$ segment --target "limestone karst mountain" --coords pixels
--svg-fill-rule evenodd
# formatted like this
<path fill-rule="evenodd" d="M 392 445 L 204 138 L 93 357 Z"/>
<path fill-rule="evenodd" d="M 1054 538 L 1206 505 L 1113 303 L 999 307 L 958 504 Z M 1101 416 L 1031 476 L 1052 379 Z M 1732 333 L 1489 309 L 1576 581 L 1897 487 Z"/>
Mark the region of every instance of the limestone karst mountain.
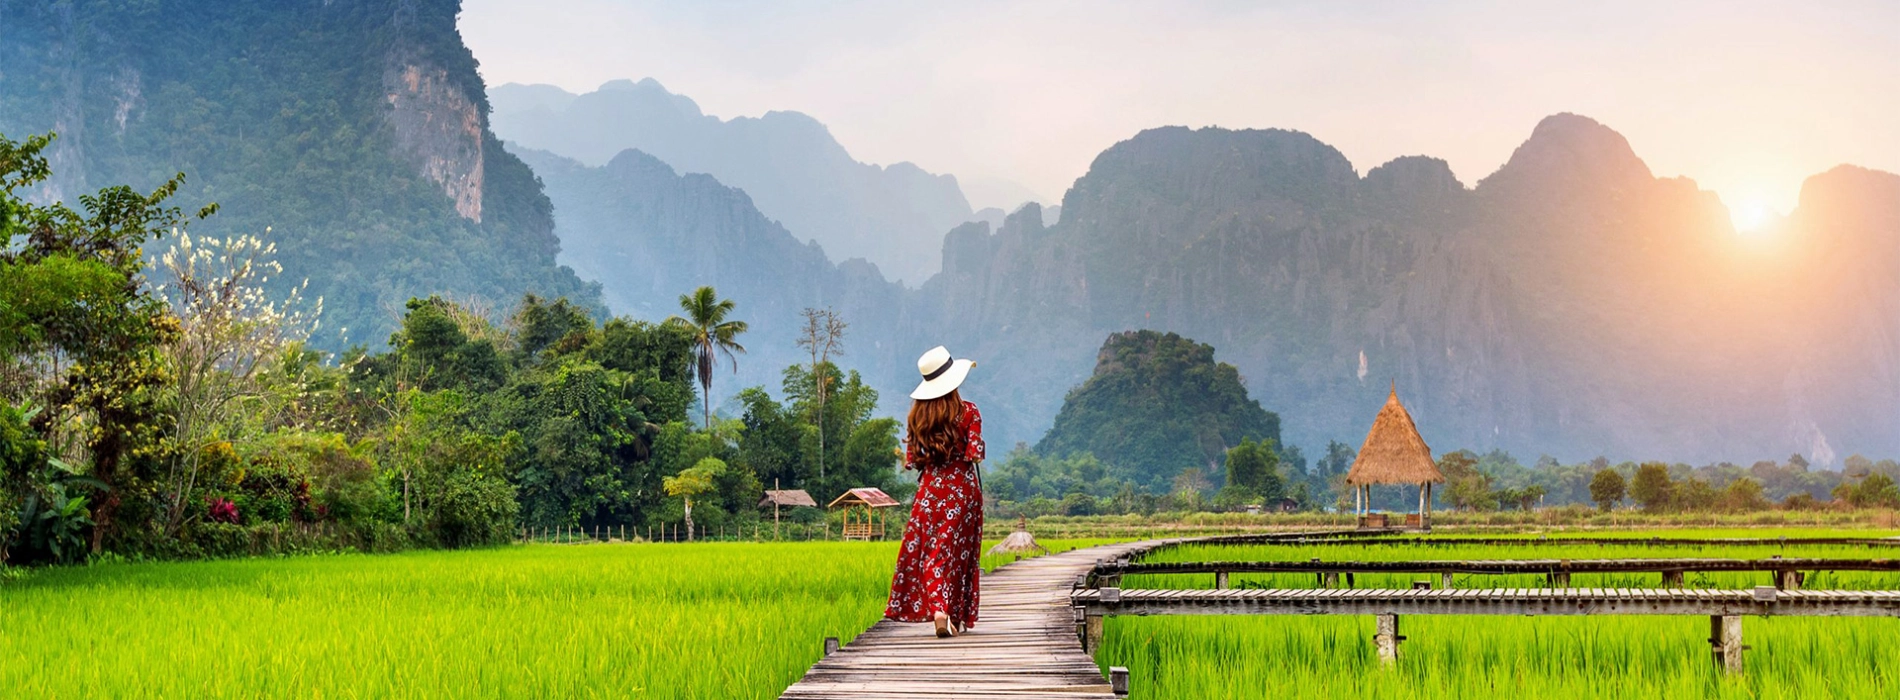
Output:
<path fill-rule="evenodd" d="M 712 243 L 723 268 L 695 278 L 732 288 L 765 317 L 812 300 L 846 306 L 861 340 L 852 358 L 887 397 L 901 396 L 912 381 L 914 354 L 940 342 L 981 363 L 972 381 L 997 444 L 1034 441 L 1048 428 L 1066 393 L 1087 378 L 1104 335 L 1137 328 L 1177 332 L 1216 347 L 1218 359 L 1237 366 L 1251 396 L 1281 417 L 1284 441 L 1306 447 L 1356 439 L 1396 379 L 1427 441 L 1444 449 L 1501 447 L 1525 455 L 1743 461 L 1800 451 L 1822 465 L 1849 453 L 1900 453 L 1900 428 L 1886 418 L 1900 412 L 1900 204 L 1900 176 L 1846 167 L 1815 177 L 1771 250 L 1735 235 L 1719 199 L 1684 178 L 1656 178 L 1616 132 L 1587 118 L 1560 114 L 1543 121 L 1506 165 L 1473 188 L 1460 184 L 1443 161 L 1415 155 L 1359 173 L 1336 149 L 1290 130 L 1150 129 L 1103 152 L 1063 200 L 1061 221 L 1049 225 L 1035 204 L 1010 214 L 1000 226 L 978 221 L 951 229 L 942 242 L 942 270 L 913 291 L 886 284 L 862 263 L 835 266 L 757 213 L 707 232 L 759 231 L 776 243 Z M 574 226 L 645 237 L 641 215 L 614 214 L 583 223 L 563 203 L 576 196 L 564 176 L 543 169 L 564 234 L 576 246 L 593 245 Z M 627 266 L 621 273 L 639 284 L 708 262 L 680 253 Z M 580 198 L 674 197 L 666 187 L 625 182 Z M 722 205 L 672 205 L 673 217 L 744 210 L 741 193 L 722 186 Z M 610 300 L 624 282 L 603 275 Z"/>
<path fill-rule="evenodd" d="M 453 0 L 337 0 L 319 3 L 209 3 L 169 0 L 158 2 L 0 3 L 0 132 L 14 138 L 51 131 L 60 134 L 51 154 L 57 178 L 39 191 L 43 199 L 60 200 L 120 182 L 147 191 L 181 170 L 188 179 L 175 201 L 193 208 L 215 200 L 222 212 L 195 228 L 207 235 L 270 234 L 285 268 L 280 286 L 309 278 L 309 297 L 323 296 L 325 313 L 317 344 L 338 351 L 351 344 L 383 345 L 408 297 L 436 293 L 493 308 L 509 307 L 526 292 L 567 296 L 598 309 L 598 291 L 554 263 L 558 247 L 546 199 L 529 168 L 503 150 L 488 128 L 485 88 L 454 24 L 460 3 Z"/>
<path fill-rule="evenodd" d="M 937 269 L 938 245 L 945 230 L 970 219 L 971 211 L 954 177 L 929 173 L 908 162 L 881 166 L 857 162 L 820 121 L 798 112 L 783 111 L 726 120 L 704 114 L 690 98 L 671 93 L 653 79 L 639 81 L 615 80 L 587 94 L 575 95 L 551 86 L 509 84 L 492 88 L 495 130 L 503 139 L 600 167 L 628 148 L 646 152 L 682 172 L 711 174 L 724 184 L 744 190 L 763 214 L 782 223 L 798 240 L 815 240 L 841 257 L 865 257 L 893 278 L 915 285 Z"/>

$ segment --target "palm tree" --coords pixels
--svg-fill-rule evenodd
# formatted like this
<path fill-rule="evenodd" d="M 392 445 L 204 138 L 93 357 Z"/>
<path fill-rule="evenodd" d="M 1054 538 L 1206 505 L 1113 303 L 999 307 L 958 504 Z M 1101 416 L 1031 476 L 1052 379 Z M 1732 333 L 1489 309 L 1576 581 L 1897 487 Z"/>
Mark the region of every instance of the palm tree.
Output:
<path fill-rule="evenodd" d="M 686 329 L 692 336 L 696 374 L 703 391 L 705 425 L 710 430 L 710 393 L 716 354 L 723 353 L 736 372 L 736 353 L 744 353 L 746 349 L 735 340 L 748 329 L 746 322 L 726 319 L 735 307 L 734 301 L 719 298 L 712 286 L 701 286 L 692 293 L 680 296 L 679 303 L 685 316 L 673 316 L 666 319 L 665 324 Z"/>

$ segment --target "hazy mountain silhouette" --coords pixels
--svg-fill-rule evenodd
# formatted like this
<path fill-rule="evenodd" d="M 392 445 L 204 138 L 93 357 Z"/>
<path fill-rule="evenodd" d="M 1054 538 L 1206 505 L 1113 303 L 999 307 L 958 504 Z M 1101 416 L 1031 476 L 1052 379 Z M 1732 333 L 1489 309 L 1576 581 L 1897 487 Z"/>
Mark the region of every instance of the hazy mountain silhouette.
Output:
<path fill-rule="evenodd" d="M 684 172 L 706 173 L 746 192 L 766 216 L 776 219 L 801 240 L 814 240 L 838 254 L 869 259 L 889 276 L 915 284 L 937 269 L 938 244 L 944 231 L 969 219 L 972 212 L 953 176 L 931 174 L 907 162 L 881 166 L 856 162 L 819 121 L 798 112 L 773 111 L 757 118 L 743 117 L 725 120 L 703 114 L 690 98 L 670 93 L 655 80 L 615 80 L 588 94 L 574 95 L 552 86 L 507 84 L 491 89 L 494 129 L 502 139 L 599 167 L 629 148 L 641 150 Z"/>

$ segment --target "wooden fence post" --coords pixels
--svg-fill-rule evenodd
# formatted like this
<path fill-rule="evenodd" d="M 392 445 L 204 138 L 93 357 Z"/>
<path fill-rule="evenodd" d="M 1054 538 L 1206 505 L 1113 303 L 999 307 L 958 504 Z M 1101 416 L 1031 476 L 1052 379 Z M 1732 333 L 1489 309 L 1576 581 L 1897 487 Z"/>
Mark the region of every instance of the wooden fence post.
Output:
<path fill-rule="evenodd" d="M 1710 617 L 1711 627 L 1710 641 L 1715 662 L 1719 669 L 1727 673 L 1740 674 L 1743 669 L 1742 651 L 1747 648 L 1742 644 L 1742 618 L 1737 615 L 1717 615 Z"/>
<path fill-rule="evenodd" d="M 1684 587 L 1684 572 L 1677 570 L 1663 572 L 1663 587 L 1668 588 L 1680 588 Z"/>
<path fill-rule="evenodd" d="M 1229 588 L 1229 576 L 1227 571 L 1217 571 L 1215 574 L 1215 589 L 1222 590 Z"/>
<path fill-rule="evenodd" d="M 829 656 L 837 652 L 840 648 L 840 642 L 838 637 L 826 637 L 824 641 L 824 656 Z"/>
<path fill-rule="evenodd" d="M 1454 588 L 1454 575 L 1449 572 L 1441 573 L 1441 588 L 1448 590 Z"/>
<path fill-rule="evenodd" d="M 1394 614 L 1381 614 L 1376 616 L 1376 630 L 1374 639 L 1378 657 L 1383 666 L 1390 667 L 1395 665 L 1399 656 L 1399 643 L 1405 639 L 1398 632 L 1398 616 Z"/>
<path fill-rule="evenodd" d="M 1109 668 L 1109 678 L 1112 693 L 1117 696 L 1127 696 L 1129 692 L 1129 673 L 1127 667 L 1116 666 Z"/>

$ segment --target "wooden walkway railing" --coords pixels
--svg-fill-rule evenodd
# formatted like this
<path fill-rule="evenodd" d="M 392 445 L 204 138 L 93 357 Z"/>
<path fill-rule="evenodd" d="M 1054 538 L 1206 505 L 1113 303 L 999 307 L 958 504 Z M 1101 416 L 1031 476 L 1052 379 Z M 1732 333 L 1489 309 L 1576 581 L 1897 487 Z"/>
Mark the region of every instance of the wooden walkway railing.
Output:
<path fill-rule="evenodd" d="M 1339 576 L 1345 574 L 1350 589 L 1352 574 L 1378 573 L 1437 574 L 1443 578 L 1439 588 L 1452 588 L 1453 575 L 1544 575 L 1552 588 L 1568 588 L 1573 574 L 1660 573 L 1665 586 L 1682 587 L 1685 572 L 1769 572 L 1776 588 L 1791 590 L 1801 587 L 1808 571 L 1855 571 L 1900 572 L 1900 559 L 1783 558 L 1775 557 L 1764 559 L 1674 558 L 1632 559 L 1443 560 L 1379 561 L 1226 561 L 1141 563 L 1121 560 L 1096 567 L 1093 579 L 1104 585 L 1118 585 L 1121 576 L 1143 574 L 1215 574 L 1215 589 L 1228 589 L 1228 573 L 1313 573 L 1322 588 L 1338 588 Z"/>

